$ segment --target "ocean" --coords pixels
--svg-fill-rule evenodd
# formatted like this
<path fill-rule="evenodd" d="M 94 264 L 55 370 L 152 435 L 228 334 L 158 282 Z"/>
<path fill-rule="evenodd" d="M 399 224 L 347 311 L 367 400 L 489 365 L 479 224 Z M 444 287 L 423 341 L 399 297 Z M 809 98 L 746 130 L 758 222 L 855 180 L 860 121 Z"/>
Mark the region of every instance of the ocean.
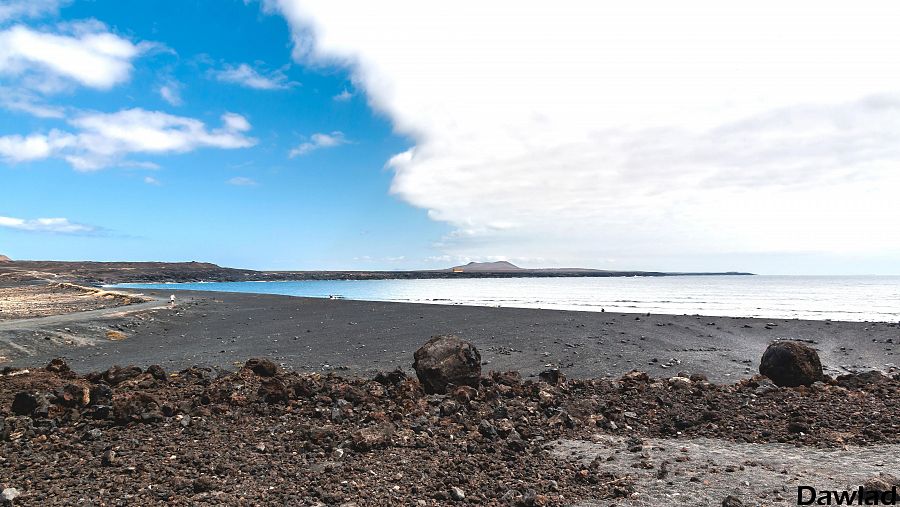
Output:
<path fill-rule="evenodd" d="M 193 290 L 271 294 L 323 298 L 331 297 L 358 300 L 460 305 L 536 308 L 567 310 L 699 315 L 826 320 L 895 322 L 900 320 L 900 276 L 678 276 L 674 277 L 614 277 L 458 279 L 400 280 L 346 280 L 263 282 L 220 282 L 164 284 L 122 284 L 115 287 L 142 289 Z"/>

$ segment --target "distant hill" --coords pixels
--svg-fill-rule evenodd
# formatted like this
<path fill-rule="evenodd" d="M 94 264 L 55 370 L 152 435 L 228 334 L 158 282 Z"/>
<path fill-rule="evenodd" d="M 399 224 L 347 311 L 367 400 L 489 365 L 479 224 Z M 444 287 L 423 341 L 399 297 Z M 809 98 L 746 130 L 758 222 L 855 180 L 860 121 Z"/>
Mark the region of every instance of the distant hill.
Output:
<path fill-rule="evenodd" d="M 0 262 L 12 262 L 12 261 L 9 257 L 4 255 L 0 255 Z"/>
<path fill-rule="evenodd" d="M 498 272 L 519 271 L 523 269 L 507 261 L 498 261 L 496 262 L 470 262 L 467 264 L 451 268 L 452 271 L 461 272 Z"/>

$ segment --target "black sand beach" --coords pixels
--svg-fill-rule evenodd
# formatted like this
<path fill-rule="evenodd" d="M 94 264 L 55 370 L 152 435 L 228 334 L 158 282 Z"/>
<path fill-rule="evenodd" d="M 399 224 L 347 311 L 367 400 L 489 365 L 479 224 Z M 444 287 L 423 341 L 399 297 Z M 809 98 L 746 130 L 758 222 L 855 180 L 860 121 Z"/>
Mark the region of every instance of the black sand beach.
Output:
<path fill-rule="evenodd" d="M 141 291 L 161 299 L 159 303 L 95 313 L 0 323 L 0 354 L 8 366 L 32 366 L 62 355 L 76 371 L 103 370 L 115 364 L 159 365 L 175 370 L 199 364 L 232 369 L 249 357 L 265 356 L 295 371 L 336 371 L 344 375 L 369 373 L 399 368 L 410 371 L 412 352 L 431 335 L 453 333 L 471 341 L 481 351 L 485 370 L 519 370 L 526 378 L 554 365 L 571 378 L 617 377 L 633 369 L 646 370 L 653 376 L 668 377 L 680 372 L 704 373 L 714 382 L 729 383 L 756 373 L 760 356 L 770 342 L 781 339 L 802 340 L 818 349 L 827 374 L 874 369 L 890 372 L 899 359 L 900 329 L 896 323 L 861 323 L 718 317 L 603 313 L 370 302 L 231 293 L 175 291 Z M 176 305 L 170 309 L 166 303 L 170 294 L 176 294 Z"/>

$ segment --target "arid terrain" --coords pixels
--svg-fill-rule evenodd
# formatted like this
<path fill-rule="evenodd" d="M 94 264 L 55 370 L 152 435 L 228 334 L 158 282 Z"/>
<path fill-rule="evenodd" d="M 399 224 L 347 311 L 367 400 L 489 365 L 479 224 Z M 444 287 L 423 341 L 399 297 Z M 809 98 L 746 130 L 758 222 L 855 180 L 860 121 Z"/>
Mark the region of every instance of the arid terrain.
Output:
<path fill-rule="evenodd" d="M 0 382 L 0 410 L 7 414 L 1 428 L 0 485 L 15 489 L 20 505 L 280 504 L 301 505 L 719 505 L 728 494 L 748 505 L 791 505 L 798 483 L 838 489 L 896 479 L 887 475 L 900 467 L 900 379 L 876 375 L 846 376 L 807 388 L 779 388 L 758 376 L 725 386 L 708 383 L 702 375 L 654 379 L 639 371 L 608 380 L 567 380 L 552 371 L 534 380 L 523 380 L 517 372 L 487 373 L 476 388 L 464 386 L 445 394 L 425 394 L 417 380 L 395 371 L 368 378 L 285 372 L 267 360 L 255 360 L 232 372 L 203 367 L 168 373 L 161 368 L 113 368 L 101 373 L 73 374 L 61 360 L 29 371 L 6 370 Z"/>
<path fill-rule="evenodd" d="M 7 320 L 50 316 L 122 306 L 144 301 L 142 298 L 114 291 L 108 291 L 65 283 L 41 283 L 35 284 L 0 287 L 0 322 Z"/>

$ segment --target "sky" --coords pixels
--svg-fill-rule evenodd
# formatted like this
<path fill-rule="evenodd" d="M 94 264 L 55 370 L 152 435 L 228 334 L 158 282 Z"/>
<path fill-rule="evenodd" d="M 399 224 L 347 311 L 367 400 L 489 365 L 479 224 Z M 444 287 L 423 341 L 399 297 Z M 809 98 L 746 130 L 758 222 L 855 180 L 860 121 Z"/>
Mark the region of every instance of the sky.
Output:
<path fill-rule="evenodd" d="M 713 1 L 557 2 L 513 1 L 179 0 L 124 2 L 109 0 L 0 0 L 0 253 L 19 259 L 209 261 L 229 266 L 268 269 L 437 269 L 468 261 L 509 260 L 522 266 L 681 271 L 747 271 L 777 274 L 900 274 L 900 198 L 900 30 L 900 7 L 893 2 L 763 1 L 742 5 Z"/>

